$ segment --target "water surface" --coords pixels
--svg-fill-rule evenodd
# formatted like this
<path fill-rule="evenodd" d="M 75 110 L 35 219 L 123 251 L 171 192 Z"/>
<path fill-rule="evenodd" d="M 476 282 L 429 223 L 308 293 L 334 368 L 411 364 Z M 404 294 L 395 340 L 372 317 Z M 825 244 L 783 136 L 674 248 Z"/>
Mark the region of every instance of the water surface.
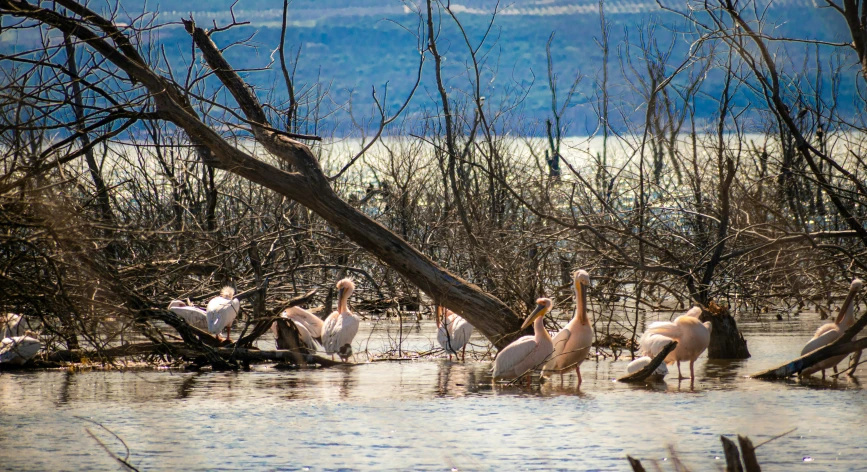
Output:
<path fill-rule="evenodd" d="M 124 439 L 130 450 L 130 462 L 142 470 L 321 470 L 352 469 L 491 470 L 568 469 L 628 470 L 626 453 L 642 459 L 647 467 L 652 460 L 665 460 L 669 444 L 693 470 L 708 470 L 722 464 L 719 434 L 746 434 L 757 444 L 792 428 L 796 431 L 757 449 L 764 470 L 862 470 L 867 460 L 867 445 L 864 424 L 867 396 L 857 380 L 765 382 L 743 378 L 748 373 L 776 365 L 797 353 L 819 320 L 795 320 L 789 323 L 743 324 L 753 359 L 731 362 L 699 360 L 695 386 L 673 379 L 651 386 L 633 386 L 611 382 L 625 370 L 626 360 L 586 362 L 582 368 L 584 383 L 578 390 L 573 375 L 531 388 L 492 386 L 489 375 L 490 362 L 453 363 L 444 359 L 373 363 L 327 369 L 282 371 L 266 366 L 239 373 L 185 373 L 166 371 L 21 372 L 0 374 L 0 470 L 119 470 L 119 465 L 86 433 L 89 429 L 113 452 L 124 455 L 123 446 L 107 432 L 81 418 L 96 420 Z M 356 350 L 393 347 L 396 326 L 379 324 L 374 332 L 360 332 Z M 420 350 L 431 344 L 431 327 L 424 323 L 417 328 L 404 325 L 408 345 Z"/>

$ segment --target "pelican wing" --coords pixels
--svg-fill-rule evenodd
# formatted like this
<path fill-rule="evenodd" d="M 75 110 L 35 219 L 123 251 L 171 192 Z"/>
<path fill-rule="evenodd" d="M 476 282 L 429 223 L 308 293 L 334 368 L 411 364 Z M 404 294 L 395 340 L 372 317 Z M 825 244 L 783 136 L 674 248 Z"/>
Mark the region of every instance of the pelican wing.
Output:
<path fill-rule="evenodd" d="M 537 343 L 534 336 L 523 336 L 509 345 L 499 352 L 494 362 L 493 371 L 493 378 L 512 378 L 524 373 L 515 372 L 515 368 L 531 355 L 530 354 L 537 348 Z"/>
<path fill-rule="evenodd" d="M 836 325 L 830 324 L 820 327 L 815 336 L 804 346 L 801 352 L 801 355 L 806 354 L 822 347 L 834 341 L 840 337 L 843 332 L 836 327 Z M 831 325 L 831 329 L 822 329 L 829 325 Z"/>
<path fill-rule="evenodd" d="M 640 340 L 639 352 L 644 355 L 653 357 L 672 341 L 681 337 L 680 328 L 673 323 L 669 322 L 654 323 L 645 331 Z"/>
<path fill-rule="evenodd" d="M 303 322 L 299 322 L 287 316 L 286 316 L 285 311 L 282 317 L 291 321 L 295 326 L 299 333 L 299 337 L 303 345 L 309 350 L 314 353 L 318 350 L 319 343 L 315 339 L 311 332 L 307 328 Z M 278 330 L 276 320 L 271 326 L 271 331 L 276 339 L 278 336 Z M 277 349 L 285 349 L 288 347 L 279 345 L 279 339 L 277 339 L 278 342 Z"/>
<path fill-rule="evenodd" d="M 300 307 L 291 307 L 284 311 L 284 316 L 298 323 L 302 323 L 314 339 L 322 337 L 322 331 L 324 323 L 319 317 L 308 311 Z"/>
<path fill-rule="evenodd" d="M 187 306 L 175 306 L 168 309 L 183 319 L 190 325 L 204 330 L 208 330 L 208 323 L 207 312 L 197 307 Z"/>
<path fill-rule="evenodd" d="M 546 377 L 550 375 L 552 370 L 556 369 L 558 364 L 564 353 L 567 343 L 571 336 L 571 332 L 567 327 L 559 331 L 553 338 L 554 351 L 549 361 L 547 361 L 542 371 L 542 376 Z"/>

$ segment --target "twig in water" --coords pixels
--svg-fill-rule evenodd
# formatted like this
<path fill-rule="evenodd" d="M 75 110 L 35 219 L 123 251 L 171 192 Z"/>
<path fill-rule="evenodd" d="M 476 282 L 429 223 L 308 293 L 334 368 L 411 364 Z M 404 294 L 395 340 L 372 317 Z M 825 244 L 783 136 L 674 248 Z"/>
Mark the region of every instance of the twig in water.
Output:
<path fill-rule="evenodd" d="M 125 457 L 121 458 L 109 449 L 106 444 L 97 437 L 89 428 L 85 428 L 85 430 L 109 455 L 128 469 L 136 472 L 140 471 L 128 462 L 130 454 L 130 449 L 122 438 L 101 423 L 91 419 L 79 416 L 74 416 L 75 418 L 95 424 L 106 431 L 113 436 L 124 446 L 126 453 Z"/>

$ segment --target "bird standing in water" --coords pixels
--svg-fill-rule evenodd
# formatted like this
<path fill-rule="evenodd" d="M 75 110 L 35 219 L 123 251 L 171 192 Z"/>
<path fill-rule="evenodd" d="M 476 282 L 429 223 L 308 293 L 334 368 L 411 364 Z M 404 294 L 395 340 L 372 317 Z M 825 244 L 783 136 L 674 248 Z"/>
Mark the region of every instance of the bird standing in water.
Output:
<path fill-rule="evenodd" d="M 574 367 L 578 378 L 578 387 L 582 382 L 582 377 L 580 371 L 580 365 L 586 358 L 591 348 L 594 333 L 587 312 L 587 301 L 586 290 L 590 283 L 589 273 L 583 270 L 579 270 L 574 273 L 573 280 L 573 286 L 575 302 L 575 314 L 567 326 L 558 332 L 553 338 L 554 350 L 550 360 L 544 366 L 541 375 L 545 379 L 553 373 L 559 373 L 562 381 L 564 373 Z"/>
<path fill-rule="evenodd" d="M 357 333 L 360 324 L 359 317 L 351 312 L 348 307 L 348 299 L 356 287 L 351 279 L 346 278 L 337 282 L 338 296 L 338 304 L 337 311 L 333 312 L 324 322 L 321 334 L 322 344 L 327 354 L 331 354 L 333 359 L 335 352 L 345 362 L 352 354 L 351 344 Z"/>
<path fill-rule="evenodd" d="M 521 328 L 525 329 L 532 324 L 534 328 L 534 336 L 523 336 L 510 344 L 499 352 L 494 362 L 492 376 L 494 380 L 513 379 L 523 376 L 544 363 L 549 359 L 554 350 L 552 338 L 545 328 L 543 319 L 546 314 L 550 312 L 553 304 L 550 298 L 541 298 L 536 301 L 536 308 L 526 319 Z M 529 384 L 531 379 L 529 374 L 527 378 Z"/>
<path fill-rule="evenodd" d="M 448 353 L 450 361 L 453 353 L 457 357 L 458 351 L 462 351 L 461 360 L 465 361 L 465 350 L 473 331 L 473 326 L 460 316 L 442 306 L 437 305 L 435 309 L 436 310 L 437 338 L 439 345 Z"/>
<path fill-rule="evenodd" d="M 694 362 L 707 348 L 710 342 L 711 326 L 710 322 L 703 323 L 698 319 L 702 312 L 701 308 L 697 306 L 692 308 L 685 314 L 678 317 L 672 322 L 655 322 L 650 325 L 641 337 L 639 351 L 644 355 L 652 358 L 668 345 L 672 340 L 678 342 L 677 347 L 664 359 L 667 364 L 677 363 L 679 380 L 684 378 L 681 373 L 680 361 L 690 361 L 690 379 L 695 380 L 694 367 Z"/>

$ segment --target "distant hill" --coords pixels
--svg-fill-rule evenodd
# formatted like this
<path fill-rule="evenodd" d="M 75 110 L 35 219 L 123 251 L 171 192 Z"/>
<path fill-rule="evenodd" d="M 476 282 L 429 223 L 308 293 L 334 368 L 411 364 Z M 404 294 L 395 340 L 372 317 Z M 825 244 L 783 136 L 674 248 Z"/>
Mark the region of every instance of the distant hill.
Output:
<path fill-rule="evenodd" d="M 335 100 L 339 103 L 353 93 L 353 110 L 360 115 L 372 106 L 371 89 L 376 86 L 380 97 L 387 82 L 391 106 L 403 98 L 413 84 L 419 56 L 417 40 L 413 35 L 419 28 L 412 4 L 393 0 L 295 0 L 290 7 L 290 27 L 286 37 L 287 50 L 302 49 L 297 69 L 298 84 L 329 83 Z M 568 112 L 569 134 L 585 134 L 593 130 L 598 120 L 589 103 L 594 100 L 596 78 L 600 72 L 602 54 L 596 42 L 600 36 L 599 5 L 591 1 L 541 0 L 516 0 L 503 4 L 487 43 L 483 87 L 488 106 L 496 107 L 503 101 L 527 93 L 520 110 L 523 124 L 540 122 L 550 116 L 550 96 L 547 89 L 545 45 L 550 35 L 555 32 L 552 48 L 555 67 L 563 92 L 578 72 L 584 75 L 575 104 Z M 607 19 L 610 23 L 611 79 L 614 101 L 635 101 L 635 92 L 623 79 L 617 56 L 627 54 L 625 40 L 629 38 L 633 55 L 647 24 L 658 23 L 654 33 L 661 49 L 673 42 L 672 60 L 680 60 L 689 47 L 684 36 L 676 33 L 687 28 L 677 16 L 662 11 L 654 1 L 613 0 L 605 3 Z M 252 35 L 255 48 L 235 46 L 227 51 L 228 60 L 237 68 L 254 69 L 267 65 L 279 41 L 282 2 L 269 0 L 241 0 L 235 8 L 236 19 L 252 23 L 214 36 L 216 43 L 222 46 Z M 845 25 L 839 15 L 808 0 L 786 0 L 775 2 L 767 12 L 768 21 L 778 25 L 773 34 L 804 38 L 847 41 Z M 177 22 L 191 13 L 200 25 L 225 24 L 231 20 L 229 0 L 193 0 L 182 2 L 163 2 L 159 7 L 159 22 Z M 458 30 L 445 17 L 439 46 L 446 57 L 448 85 L 456 90 L 467 90 L 466 60 L 468 56 Z M 496 2 L 489 0 L 467 0 L 450 3 L 470 36 L 477 40 L 484 32 Z M 163 27 L 157 35 L 176 67 L 182 67 L 190 52 L 190 39 L 179 25 Z M 247 73 L 247 79 L 259 89 L 259 94 L 285 98 L 276 66 L 272 71 Z M 416 95 L 408 113 L 418 113 L 434 105 L 433 60 L 427 62 L 423 88 Z M 121 5 L 131 14 L 158 4 L 141 0 L 124 0 Z M 808 48 L 803 45 L 788 45 L 785 50 L 799 67 Z M 699 101 L 698 117 L 711 117 L 717 107 L 709 97 Z M 848 72 L 841 85 L 842 93 L 852 95 L 854 72 Z M 710 91 L 722 75 L 712 72 L 708 77 Z M 684 4 L 666 0 L 665 4 L 682 9 Z M 346 114 L 337 114 L 336 120 L 345 120 Z M 844 58 L 853 63 L 854 55 Z"/>

